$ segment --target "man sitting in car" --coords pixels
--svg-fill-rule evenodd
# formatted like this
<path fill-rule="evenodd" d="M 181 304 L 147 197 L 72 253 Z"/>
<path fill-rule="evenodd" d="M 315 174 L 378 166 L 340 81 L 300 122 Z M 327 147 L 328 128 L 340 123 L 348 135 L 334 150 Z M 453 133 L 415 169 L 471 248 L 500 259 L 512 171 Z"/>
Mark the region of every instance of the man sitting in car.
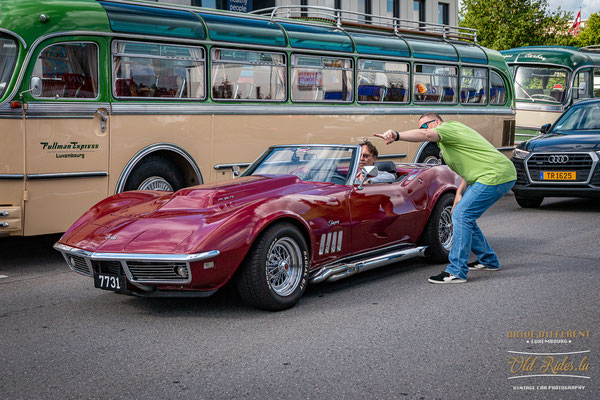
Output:
<path fill-rule="evenodd" d="M 359 184 L 363 180 L 362 173 L 362 168 L 366 166 L 373 166 L 377 160 L 378 154 L 378 150 L 370 141 L 365 139 L 360 145 L 361 147 L 361 153 L 359 165 L 359 172 L 355 180 L 355 184 Z M 368 178 L 364 183 L 391 183 L 395 181 L 395 177 L 392 173 L 384 171 L 379 170 L 377 177 Z"/>

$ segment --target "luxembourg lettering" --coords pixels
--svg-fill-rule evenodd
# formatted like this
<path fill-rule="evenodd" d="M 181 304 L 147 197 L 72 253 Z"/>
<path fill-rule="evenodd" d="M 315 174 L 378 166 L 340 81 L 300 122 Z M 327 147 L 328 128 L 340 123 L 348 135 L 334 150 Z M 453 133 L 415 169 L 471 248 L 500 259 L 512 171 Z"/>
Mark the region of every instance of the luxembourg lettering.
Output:
<path fill-rule="evenodd" d="M 43 150 L 49 151 L 55 153 L 55 158 L 61 159 L 72 158 L 78 158 L 85 159 L 85 152 L 93 151 L 99 149 L 99 144 L 83 144 L 76 141 L 72 141 L 65 144 L 61 144 L 57 142 L 40 142 Z"/>

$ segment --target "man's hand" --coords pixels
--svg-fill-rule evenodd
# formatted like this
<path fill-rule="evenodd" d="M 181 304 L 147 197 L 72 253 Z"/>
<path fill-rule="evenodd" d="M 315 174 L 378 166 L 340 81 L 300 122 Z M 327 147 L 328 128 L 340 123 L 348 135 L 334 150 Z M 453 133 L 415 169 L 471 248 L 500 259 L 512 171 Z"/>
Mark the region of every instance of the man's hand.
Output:
<path fill-rule="evenodd" d="M 373 132 L 373 136 L 378 137 L 384 140 L 385 140 L 386 144 L 390 144 L 394 142 L 397 138 L 398 132 L 397 132 L 393 130 L 388 130 L 382 134 L 374 133 Z"/>

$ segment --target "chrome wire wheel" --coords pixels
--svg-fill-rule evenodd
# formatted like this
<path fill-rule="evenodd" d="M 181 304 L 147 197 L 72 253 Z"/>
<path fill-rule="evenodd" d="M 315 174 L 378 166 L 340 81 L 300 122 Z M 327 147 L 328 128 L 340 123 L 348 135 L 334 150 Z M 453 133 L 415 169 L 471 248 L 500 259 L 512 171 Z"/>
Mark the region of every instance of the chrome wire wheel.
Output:
<path fill-rule="evenodd" d="M 146 190 L 167 191 L 174 191 L 173 188 L 169 182 L 163 178 L 159 176 L 151 176 L 143 181 L 139 186 L 137 190 Z"/>
<path fill-rule="evenodd" d="M 300 247 L 295 241 L 288 237 L 284 237 L 277 240 L 270 249 L 267 255 L 267 279 L 273 291 L 278 295 L 283 297 L 288 296 L 293 293 L 298 286 L 302 278 L 302 253 Z"/>
<path fill-rule="evenodd" d="M 451 206 L 447 206 L 442 210 L 439 221 L 439 240 L 441 245 L 448 251 L 451 249 L 453 242 L 453 228 L 451 212 L 452 208 Z"/>

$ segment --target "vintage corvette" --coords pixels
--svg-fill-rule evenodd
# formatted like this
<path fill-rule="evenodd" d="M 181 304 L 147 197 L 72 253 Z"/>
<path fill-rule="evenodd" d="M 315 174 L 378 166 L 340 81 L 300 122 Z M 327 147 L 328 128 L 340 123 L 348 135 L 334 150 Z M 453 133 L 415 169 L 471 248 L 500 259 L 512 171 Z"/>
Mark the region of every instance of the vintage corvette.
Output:
<path fill-rule="evenodd" d="M 134 191 L 119 193 L 98 203 L 77 220 L 55 245 L 73 271 L 92 277 L 97 288 L 141 296 L 209 296 L 232 279 L 242 298 L 255 307 L 270 310 L 286 309 L 297 303 L 309 282 L 334 281 L 356 273 L 416 256 L 426 257 L 438 262 L 446 261 L 452 242 L 452 226 L 450 212 L 459 177 L 446 167 L 418 164 L 396 164 L 386 160 L 362 169 L 364 179 L 374 176 L 380 168 L 398 176 L 394 183 L 368 184 L 354 181 L 359 172 L 360 145 L 296 145 L 271 147 L 237 179 L 182 189 L 176 192 Z"/>

